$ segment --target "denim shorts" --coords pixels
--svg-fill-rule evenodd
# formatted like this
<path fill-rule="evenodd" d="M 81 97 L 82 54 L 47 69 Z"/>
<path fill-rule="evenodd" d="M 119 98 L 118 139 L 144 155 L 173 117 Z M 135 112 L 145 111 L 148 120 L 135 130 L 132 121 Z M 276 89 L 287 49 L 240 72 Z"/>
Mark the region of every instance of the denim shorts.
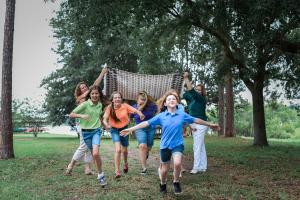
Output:
<path fill-rule="evenodd" d="M 127 136 L 120 136 L 120 133 L 122 130 L 127 128 L 127 126 L 126 126 L 122 128 L 117 129 L 119 128 L 112 128 L 111 127 L 110 132 L 112 139 L 112 140 L 115 144 L 115 142 L 120 142 L 122 146 L 127 147 L 129 146 L 129 138 L 128 134 Z"/>
<path fill-rule="evenodd" d="M 100 145 L 101 133 L 101 128 L 96 128 L 98 129 L 89 129 L 91 130 L 86 129 L 82 129 L 82 133 L 83 139 L 85 143 L 90 150 L 92 150 L 92 146 L 94 145 L 98 145 L 98 146 Z"/>
<path fill-rule="evenodd" d="M 139 129 L 135 131 L 135 135 L 139 144 L 146 144 L 148 148 L 149 147 L 152 147 L 153 145 L 154 138 L 155 134 L 155 130 L 157 129 L 153 128 L 155 129 L 148 127 L 147 128 Z"/>
<path fill-rule="evenodd" d="M 184 150 L 184 146 L 183 144 L 178 146 L 177 146 L 172 149 L 164 148 L 166 149 L 160 149 L 160 159 L 161 163 L 166 163 L 170 162 L 172 156 L 178 155 L 182 155 Z"/>

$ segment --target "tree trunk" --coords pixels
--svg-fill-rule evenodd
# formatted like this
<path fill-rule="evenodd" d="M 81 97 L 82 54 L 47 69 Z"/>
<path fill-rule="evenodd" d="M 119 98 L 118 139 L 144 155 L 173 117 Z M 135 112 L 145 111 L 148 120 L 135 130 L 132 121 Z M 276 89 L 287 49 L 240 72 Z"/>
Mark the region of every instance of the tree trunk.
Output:
<path fill-rule="evenodd" d="M 2 71 L 2 86 L 1 101 L 0 128 L 1 132 L 0 137 L 0 159 L 5 159 L 14 158 L 13 143 L 13 139 L 12 116 L 12 71 L 13 49 L 14 22 L 15 12 L 15 0 L 6 0 L 6 10 L 4 32 L 3 54 Z"/>
<path fill-rule="evenodd" d="M 224 86 L 222 82 L 221 81 L 218 85 L 218 99 L 219 97 L 218 106 L 218 112 L 219 110 L 218 114 L 220 130 L 218 133 L 218 136 L 223 136 L 224 134 L 224 123 L 225 119 L 224 108 Z"/>
<path fill-rule="evenodd" d="M 235 135 L 234 132 L 234 106 L 233 87 L 232 76 L 231 72 L 229 72 L 225 75 L 226 91 L 226 118 L 225 133 L 225 137 L 232 137 Z"/>
<path fill-rule="evenodd" d="M 253 107 L 253 122 L 254 134 L 253 132 L 254 138 L 254 142 L 253 144 L 257 146 L 268 146 L 268 143 L 266 134 L 265 117 L 264 108 L 263 89 L 263 83 L 256 83 L 251 91 L 252 95 Z"/>

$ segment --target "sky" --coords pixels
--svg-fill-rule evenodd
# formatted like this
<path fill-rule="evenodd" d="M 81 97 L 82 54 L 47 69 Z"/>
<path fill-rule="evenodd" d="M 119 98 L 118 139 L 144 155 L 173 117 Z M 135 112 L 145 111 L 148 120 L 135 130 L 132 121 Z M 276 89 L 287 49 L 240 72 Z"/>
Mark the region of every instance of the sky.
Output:
<path fill-rule="evenodd" d="M 42 0 L 16 0 L 15 21 L 14 42 L 13 59 L 13 98 L 17 98 L 22 99 L 28 97 L 41 102 L 46 92 L 44 89 L 39 87 L 42 79 L 58 68 L 57 62 L 58 56 L 50 49 L 56 47 L 52 31 L 49 25 L 49 21 L 51 17 L 55 16 L 54 10 L 58 10 L 60 1 L 58 0 L 54 3 L 46 3 Z M 0 0 L 0 53 L 1 57 L 0 61 L 1 67 L 1 74 L 2 70 L 3 34 L 4 36 L 5 4 L 5 0 Z"/>

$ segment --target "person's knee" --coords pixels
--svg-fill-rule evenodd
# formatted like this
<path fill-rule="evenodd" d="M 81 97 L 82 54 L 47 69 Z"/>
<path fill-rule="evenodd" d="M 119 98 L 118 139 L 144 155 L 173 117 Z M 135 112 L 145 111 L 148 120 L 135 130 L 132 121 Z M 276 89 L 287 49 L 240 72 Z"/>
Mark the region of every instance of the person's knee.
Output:
<path fill-rule="evenodd" d="M 148 149 L 147 145 L 145 144 L 140 144 L 139 147 L 141 151 L 147 151 Z"/>
<path fill-rule="evenodd" d="M 121 148 L 115 148 L 115 153 L 117 154 L 121 154 Z"/>
<path fill-rule="evenodd" d="M 99 157 L 100 154 L 98 148 L 97 150 L 93 150 L 92 155 L 94 158 L 97 157 Z"/>
<path fill-rule="evenodd" d="M 123 155 L 124 154 L 128 154 L 128 148 L 127 147 L 123 147 L 122 150 Z"/>

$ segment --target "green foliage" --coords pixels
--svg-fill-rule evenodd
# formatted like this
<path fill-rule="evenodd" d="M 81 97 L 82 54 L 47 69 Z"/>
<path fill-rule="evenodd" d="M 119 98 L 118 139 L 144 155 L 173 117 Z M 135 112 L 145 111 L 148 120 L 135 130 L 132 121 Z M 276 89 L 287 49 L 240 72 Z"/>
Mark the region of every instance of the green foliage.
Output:
<path fill-rule="evenodd" d="M 267 134 L 268 138 L 278 138 L 282 139 L 293 138 L 297 138 L 300 136 L 296 130 L 300 127 L 300 119 L 298 115 L 296 110 L 288 107 L 280 103 L 273 102 L 266 105 L 265 108 L 265 112 L 266 124 Z M 252 110 L 252 106 L 245 102 L 240 103 L 236 104 L 235 109 L 235 126 L 237 135 L 252 136 L 252 120 L 251 116 Z"/>
<path fill-rule="evenodd" d="M 41 127 L 46 124 L 46 119 L 47 115 L 46 115 L 45 111 L 40 104 L 28 98 L 26 98 L 21 100 L 19 99 L 14 99 L 12 103 L 12 110 L 13 118 L 12 116 L 14 130 L 16 130 L 19 128 L 31 128 L 33 129 L 33 133 L 36 137 L 36 135 Z"/>

